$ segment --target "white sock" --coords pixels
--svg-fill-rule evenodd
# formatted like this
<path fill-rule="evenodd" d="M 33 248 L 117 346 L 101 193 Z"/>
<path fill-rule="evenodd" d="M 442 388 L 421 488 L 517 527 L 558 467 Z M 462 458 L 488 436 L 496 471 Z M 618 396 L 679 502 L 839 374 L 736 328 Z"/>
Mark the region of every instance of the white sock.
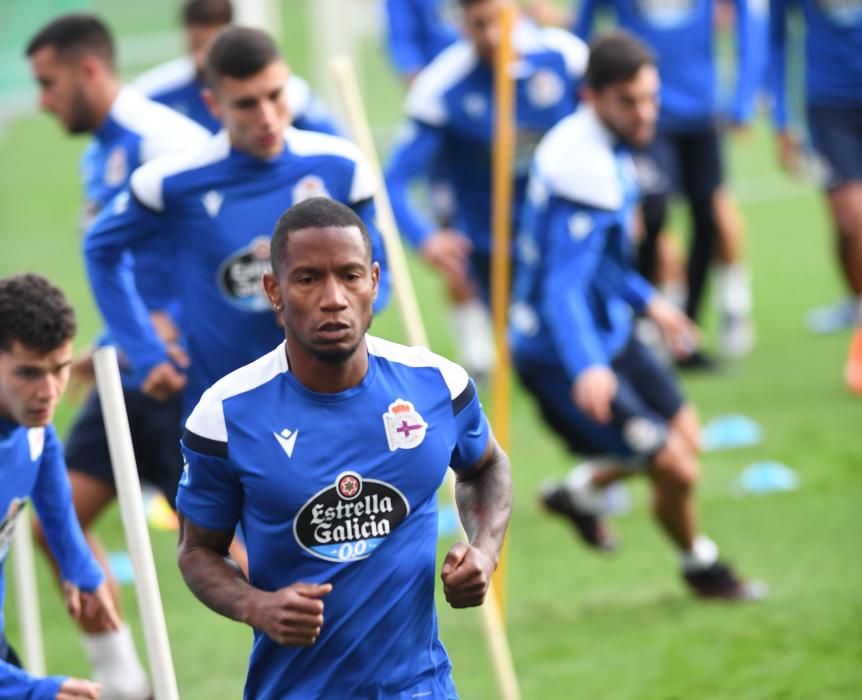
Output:
<path fill-rule="evenodd" d="M 578 465 L 567 474 L 563 483 L 570 497 L 578 508 L 594 515 L 598 515 L 602 513 L 605 502 L 602 488 L 596 487 L 593 483 L 593 476 L 600 467 L 600 463 L 588 461 Z"/>
<path fill-rule="evenodd" d="M 83 644 L 93 670 L 93 680 L 102 684 L 102 700 L 142 700 L 152 695 L 148 680 L 137 654 L 129 627 L 125 624 L 120 630 L 94 634 L 83 635 Z"/>
<path fill-rule="evenodd" d="M 484 304 L 476 298 L 467 302 L 454 306 L 452 314 L 452 320 L 458 346 L 460 360 L 469 374 L 476 376 L 488 375 L 494 366 L 495 358 L 495 353 L 490 315 Z"/>
<path fill-rule="evenodd" d="M 699 535 L 695 538 L 691 551 L 680 551 L 680 560 L 683 571 L 690 572 L 706 569 L 713 565 L 718 559 L 718 548 L 715 542 L 704 535 Z"/>
<path fill-rule="evenodd" d="M 743 263 L 734 263 L 729 265 L 718 265 L 715 269 L 715 274 L 717 290 L 717 299 L 720 310 L 724 313 L 734 316 L 750 316 L 753 305 L 749 270 Z"/>

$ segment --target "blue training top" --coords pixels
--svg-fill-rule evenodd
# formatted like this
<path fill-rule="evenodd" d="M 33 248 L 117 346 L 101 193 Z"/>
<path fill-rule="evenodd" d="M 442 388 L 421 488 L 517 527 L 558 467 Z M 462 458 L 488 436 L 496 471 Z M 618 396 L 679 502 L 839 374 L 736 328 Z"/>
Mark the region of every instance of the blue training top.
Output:
<path fill-rule="evenodd" d="M 154 67 L 140 76 L 132 84 L 149 98 L 185 115 L 214 134 L 221 129 L 221 124 L 212 114 L 203 99 L 202 92 L 204 85 L 191 58 L 184 56 Z M 286 87 L 288 104 L 293 124 L 296 128 L 340 135 L 341 130 L 324 104 L 312 91 L 308 83 L 301 77 L 291 73 Z"/>
<path fill-rule="evenodd" d="M 461 367 L 422 348 L 410 348 L 367 335 L 368 373 L 358 385 L 339 393 L 318 393 L 305 388 L 288 368 L 284 342 L 259 360 L 234 372 L 208 390 L 188 419 L 182 447 L 188 463 L 178 493 L 178 511 L 198 526 L 224 533 L 241 524 L 248 546 L 250 584 L 265 591 L 275 591 L 296 582 L 332 583 L 334 589 L 323 598 L 325 622 L 318 640 L 310 647 L 283 647 L 255 629 L 244 697 L 257 700 L 284 698 L 450 699 L 457 697 L 450 676 L 450 662 L 438 635 L 434 596 L 437 537 L 437 493 L 449 465 L 458 472 L 470 471 L 486 453 L 490 431 L 473 384 Z"/>
<path fill-rule="evenodd" d="M 655 292 L 649 283 L 634 268 L 631 225 L 638 199 L 633 163 L 627 151 L 620 146 L 589 105 L 585 105 L 550 131 L 538 148 L 529 188 L 528 209 L 518 246 L 518 259 L 511 314 L 512 352 L 519 363 L 562 366 L 572 380 L 590 366 L 608 366 L 627 343 L 632 329 L 632 310 L 642 311 Z"/>
<path fill-rule="evenodd" d="M 111 331 L 130 362 L 134 379 L 141 382 L 153 367 L 168 357 L 147 315 L 124 260 L 124 251 L 130 247 L 163 246 L 167 240 L 176 252 L 166 263 L 176 274 L 184 335 L 191 362 L 186 393 L 188 408 L 192 407 L 209 384 L 258 357 L 283 336 L 262 287 L 262 274 L 269 270 L 269 239 L 279 216 L 293 204 L 315 196 L 328 196 L 354 208 L 371 233 L 373 259 L 381 264 L 380 289 L 375 309 L 382 309 L 388 299 L 389 280 L 383 245 L 376 228 L 373 197 L 377 186 L 370 168 L 356 146 L 339 137 L 289 128 L 285 133 L 285 148 L 279 156 L 266 160 L 232 149 L 226 131 L 213 136 L 202 151 L 154 160 L 133 174 L 128 192 L 120 197 L 96 220 L 83 245 L 92 291 Z"/>
<path fill-rule="evenodd" d="M 391 61 L 400 74 L 405 77 L 414 75 L 423 69 L 442 51 L 456 41 L 459 35 L 449 8 L 455 0 L 387 0 L 386 5 L 387 33 L 387 44 Z"/>
<path fill-rule="evenodd" d="M 814 105 L 862 107 L 862 2 L 858 0 L 797 0 L 803 9 L 806 22 L 805 52 L 806 58 L 806 101 Z M 787 124 L 786 88 L 786 26 L 788 10 L 795 4 L 792 0 L 772 0 L 770 20 L 770 41 L 772 90 L 775 102 L 773 115 L 777 128 L 784 129 Z"/>
<path fill-rule="evenodd" d="M 3 568 L 17 521 L 27 518 L 26 507 L 31 500 L 36 509 L 47 540 L 64 580 L 69 581 L 83 591 L 93 591 L 102 583 L 103 573 L 88 547 L 75 512 L 61 445 L 52 426 L 28 428 L 0 418 L 0 536 L 0 633 L 4 629 L 3 610 L 4 585 Z M 24 697 L 36 700 L 54 700 L 65 677 L 61 676 L 39 678 L 0 660 L 0 700 L 19 700 Z"/>
<path fill-rule="evenodd" d="M 409 203 L 409 187 L 412 179 L 430 177 L 438 155 L 445 155 L 457 205 L 457 225 L 471 240 L 477 252 L 489 253 L 491 243 L 491 183 L 494 111 L 493 106 L 493 69 L 480 60 L 472 44 L 463 39 L 444 51 L 417 78 L 407 95 L 406 110 L 409 121 L 391 157 L 387 173 L 387 182 L 395 216 L 401 232 L 413 246 L 419 247 L 435 229 L 431 222 L 420 216 Z M 513 216 L 516 231 L 530 164 L 535 146 L 544 133 L 576 107 L 578 82 L 586 67 L 587 47 L 579 40 L 560 29 L 539 29 L 527 23 L 519 23 L 512 40 L 519 57 L 515 67 L 517 146 Z"/>
<path fill-rule="evenodd" d="M 591 33 L 596 10 L 603 5 L 613 8 L 621 27 L 643 40 L 655 53 L 662 82 L 661 95 L 660 128 L 672 131 L 699 128 L 713 120 L 718 112 L 714 28 L 714 0 L 582 0 L 574 32 L 585 39 Z M 737 123 L 748 123 L 754 116 L 754 100 L 765 71 L 768 0 L 734 0 L 737 26 L 737 52 L 736 89 L 728 117 Z"/>

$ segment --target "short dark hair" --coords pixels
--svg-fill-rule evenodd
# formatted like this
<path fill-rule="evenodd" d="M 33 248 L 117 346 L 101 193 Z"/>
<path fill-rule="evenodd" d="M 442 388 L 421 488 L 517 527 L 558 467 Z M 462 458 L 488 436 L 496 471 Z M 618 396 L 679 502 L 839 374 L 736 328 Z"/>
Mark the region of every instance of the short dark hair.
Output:
<path fill-rule="evenodd" d="M 74 312 L 62 292 L 45 278 L 35 274 L 22 274 L 0 279 L 0 352 L 9 351 L 16 340 L 28 348 L 47 353 L 55 350 L 65 342 L 73 338 L 76 331 L 76 322 Z"/>
<path fill-rule="evenodd" d="M 186 0 L 183 5 L 181 14 L 183 25 L 188 26 L 211 27 L 227 25 L 233 21 L 233 8 L 230 0 Z"/>
<path fill-rule="evenodd" d="M 274 274 L 278 275 L 278 266 L 286 260 L 287 246 L 289 234 L 294 231 L 310 228 L 336 227 L 343 228 L 355 227 L 359 229 L 370 260 L 372 246 L 369 232 L 363 221 L 350 207 L 326 197 L 313 197 L 294 205 L 284 212 L 276 224 L 270 243 L 271 266 Z"/>
<path fill-rule="evenodd" d="M 632 80 L 643 66 L 655 65 L 655 56 L 647 46 L 634 36 L 624 31 L 616 30 L 599 36 L 591 42 L 588 62 L 585 77 L 586 83 L 594 92 L 599 92 L 610 84 Z"/>
<path fill-rule="evenodd" d="M 107 26 L 96 16 L 82 13 L 73 13 L 56 18 L 41 28 L 31 39 L 26 48 L 28 58 L 41 49 L 52 46 L 59 55 L 70 56 L 91 53 L 102 59 L 113 70 L 115 63 L 115 51 L 113 39 Z"/>
<path fill-rule="evenodd" d="M 242 79 L 255 75 L 272 63 L 282 57 L 273 39 L 263 31 L 247 27 L 230 26 L 219 32 L 210 44 L 207 54 L 205 73 L 209 85 L 215 85 L 221 77 L 228 77 Z"/>

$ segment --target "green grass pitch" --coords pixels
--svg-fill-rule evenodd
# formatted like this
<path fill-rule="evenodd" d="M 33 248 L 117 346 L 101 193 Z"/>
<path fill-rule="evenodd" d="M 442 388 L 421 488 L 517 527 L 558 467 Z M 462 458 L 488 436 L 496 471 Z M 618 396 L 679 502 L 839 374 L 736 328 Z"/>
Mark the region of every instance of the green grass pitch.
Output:
<path fill-rule="evenodd" d="M 763 425 L 765 440 L 757 447 L 704 456 L 699 499 L 703 528 L 744 573 L 768 581 L 772 596 L 764 603 L 733 606 L 694 602 L 682 588 L 673 553 L 651 522 L 645 486 L 635 485 L 632 512 L 614 523 L 624 541 L 619 554 L 605 559 L 586 551 L 563 524 L 546 516 L 536 507 L 535 490 L 544 477 L 563 474 L 573 461 L 539 421 L 531 402 L 517 389 L 514 396 L 512 457 L 516 495 L 508 564 L 508 632 L 525 699 L 592 698 L 857 698 L 862 696 L 862 472 L 862 402 L 844 392 L 840 373 L 849 336 L 813 337 L 803 329 L 803 314 L 810 306 L 835 300 L 843 293 L 831 255 L 830 231 L 821 199 L 813 188 L 789 181 L 776 171 L 769 131 L 760 125 L 745 140 L 728 142 L 730 181 L 742 204 L 749 235 L 748 249 L 754 276 L 758 344 L 754 353 L 722 375 L 685 379 L 685 388 L 705 419 L 730 412 L 747 414 Z M 65 288 L 80 314 L 79 347 L 85 347 L 99 326 L 83 273 L 76 227 L 80 193 L 76 161 L 85 141 L 69 139 L 44 115 L 14 121 L 0 136 L 0 276 L 31 270 L 45 274 Z M 181 694 L 186 700 L 240 697 L 251 639 L 251 630 L 218 617 L 192 598 L 175 567 L 175 534 L 151 533 Z M 475 611 L 451 611 L 440 598 L 441 635 L 453 659 L 455 679 L 463 698 L 495 698 L 493 679 Z M 87 676 L 88 669 L 74 629 L 40 559 L 39 580 L 49 671 Z M 728 487 L 745 465 L 759 459 L 781 460 L 797 470 L 802 483 L 796 492 L 739 498 Z M 399 94 L 378 47 L 363 44 L 366 102 L 381 133 L 397 121 Z M 91 3 L 122 33 L 168 28 L 173 6 L 165 1 L 136 6 L 104 1 Z M 446 354 L 452 349 L 439 283 L 419 264 L 412 265 L 433 348 Z M 310 72 L 305 34 L 307 2 L 283 2 L 285 52 L 301 74 Z M 109 549 L 125 548 L 116 507 L 97 526 Z M 123 588 L 124 606 L 143 655 L 144 649 L 132 587 Z M 376 333 L 397 339 L 404 337 L 391 310 L 374 324 Z M 6 602 L 7 636 L 19 643 L 12 582 Z M 63 432 L 75 408 L 64 404 L 56 422 Z M 686 230 L 685 218 L 676 212 L 676 229 Z"/>

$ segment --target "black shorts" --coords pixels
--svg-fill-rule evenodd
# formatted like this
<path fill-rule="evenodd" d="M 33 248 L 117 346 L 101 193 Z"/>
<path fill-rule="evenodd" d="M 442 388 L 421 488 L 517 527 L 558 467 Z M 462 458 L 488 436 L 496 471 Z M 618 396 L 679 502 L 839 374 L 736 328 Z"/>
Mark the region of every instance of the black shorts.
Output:
<path fill-rule="evenodd" d="M 183 466 L 180 444 L 183 404 L 182 393 L 164 402 L 154 400 L 138 391 L 124 388 L 124 395 L 139 476 L 161 490 L 169 504 L 175 509 L 177 489 Z M 97 391 L 92 390 L 69 432 L 65 446 L 65 457 L 69 470 L 80 472 L 112 485 L 114 480 L 101 408 Z"/>
<path fill-rule="evenodd" d="M 535 398 L 546 422 L 567 444 L 573 452 L 586 456 L 614 456 L 626 459 L 649 460 L 664 446 L 667 436 L 667 424 L 683 406 L 684 400 L 672 371 L 658 360 L 649 349 L 632 336 L 625 348 L 610 364 L 618 379 L 618 391 L 612 402 L 612 421 L 608 424 L 601 424 L 586 416 L 573 402 L 570 379 L 561 365 L 518 364 L 517 370 L 524 386 Z"/>
<path fill-rule="evenodd" d="M 723 182 L 723 168 L 718 131 L 714 125 L 709 124 L 695 130 L 675 132 L 659 131 L 651 144 L 636 154 L 634 158 L 640 187 L 644 194 L 667 195 L 677 192 L 693 199 L 710 196 Z"/>
<path fill-rule="evenodd" d="M 826 170 L 826 188 L 833 189 L 851 182 L 862 182 L 862 107 L 807 105 L 809 133 L 812 143 Z"/>

